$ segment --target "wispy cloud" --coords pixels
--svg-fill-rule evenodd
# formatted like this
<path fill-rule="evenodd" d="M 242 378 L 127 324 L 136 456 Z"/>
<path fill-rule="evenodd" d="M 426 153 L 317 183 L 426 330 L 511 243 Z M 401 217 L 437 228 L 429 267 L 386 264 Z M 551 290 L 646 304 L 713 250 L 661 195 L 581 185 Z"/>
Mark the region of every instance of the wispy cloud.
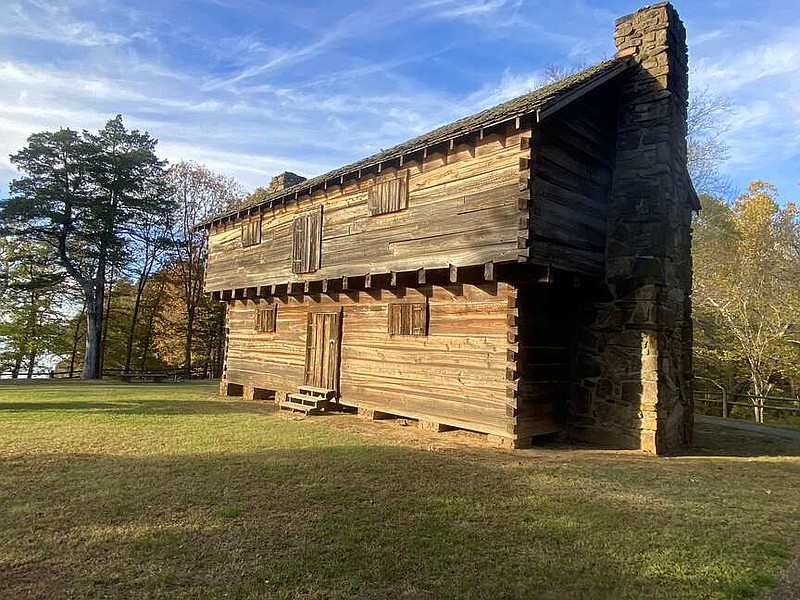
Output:
<path fill-rule="evenodd" d="M 591 0 L 564 0 L 556 4 L 523 0 L 409 0 L 401 4 L 367 0 L 344 12 L 338 3 L 299 4 L 290 0 L 201 0 L 191 5 L 151 0 L 129 3 L 117 0 L 0 0 L 0 19 L 6 31 L 0 39 L 0 173 L 0 186 L 8 181 L 13 170 L 6 156 L 21 148 L 30 132 L 63 127 L 94 129 L 119 112 L 129 126 L 147 130 L 160 139 L 159 152 L 169 160 L 193 159 L 240 180 L 247 188 L 265 184 L 273 173 L 287 168 L 310 176 L 355 160 L 453 120 L 524 93 L 540 85 L 544 65 L 591 63 L 612 51 L 613 12 Z M 687 13 L 690 37 L 695 85 L 734 98 L 730 118 L 731 170 L 764 169 L 764 164 L 796 163 L 800 136 L 800 24 L 786 8 L 778 25 L 745 20 L 753 15 L 737 15 L 731 10 L 692 3 L 680 8 Z"/>
<path fill-rule="evenodd" d="M 55 2 L 41 2 L 33 0 L 27 0 L 22 2 L 13 2 L 8 4 L 5 9 L 4 35 L 19 38 L 27 38 L 61 44 L 81 46 L 101 46 L 123 44 L 129 42 L 129 37 L 117 33 L 102 31 L 90 22 L 75 18 L 69 9 Z"/>
<path fill-rule="evenodd" d="M 514 15 L 522 4 L 522 0 L 433 0 L 429 2 L 423 2 L 420 8 L 424 10 L 431 10 L 430 17 L 444 19 L 459 19 L 474 20 L 502 10 L 507 18 L 505 22 L 511 22 L 508 18 Z"/>

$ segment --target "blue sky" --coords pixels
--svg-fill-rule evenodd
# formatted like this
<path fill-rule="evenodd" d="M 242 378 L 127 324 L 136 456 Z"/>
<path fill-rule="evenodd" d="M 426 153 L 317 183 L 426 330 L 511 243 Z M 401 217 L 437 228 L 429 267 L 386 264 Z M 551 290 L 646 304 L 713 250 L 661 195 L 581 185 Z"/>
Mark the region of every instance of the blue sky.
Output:
<path fill-rule="evenodd" d="M 0 5 L 0 157 L 0 197 L 7 194 L 7 184 L 15 175 L 7 156 L 21 148 L 30 133 L 64 127 L 95 130 L 119 112 L 130 127 L 146 130 L 159 139 L 159 154 L 171 161 L 194 160 L 237 179 L 247 190 L 267 183 L 272 174 L 289 169 L 309 177 L 355 160 L 453 120 L 536 88 L 547 64 L 575 66 L 593 63 L 613 55 L 613 18 L 632 12 L 647 1 L 539 0 L 437 0 L 308 2 L 243 0 L 1 0 Z M 776 183 L 784 199 L 800 200 L 800 12 L 793 0 L 747 0 L 676 0 L 675 5 L 688 28 L 693 89 L 707 89 L 731 99 L 730 109 L 722 119 L 731 156 L 722 169 L 740 190 L 757 177 Z"/>

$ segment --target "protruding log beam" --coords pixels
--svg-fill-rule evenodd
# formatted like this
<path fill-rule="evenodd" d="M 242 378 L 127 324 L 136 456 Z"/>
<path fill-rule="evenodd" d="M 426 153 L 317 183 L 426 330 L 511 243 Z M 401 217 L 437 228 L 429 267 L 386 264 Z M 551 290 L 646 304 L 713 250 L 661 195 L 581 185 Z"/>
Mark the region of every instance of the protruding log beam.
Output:
<path fill-rule="evenodd" d="M 426 272 L 424 268 L 420 268 L 417 272 L 417 283 L 421 285 L 426 283 Z"/>
<path fill-rule="evenodd" d="M 450 264 L 449 267 L 449 281 L 452 283 L 456 283 L 458 280 L 458 269 L 459 268 L 454 265 Z"/>
<path fill-rule="evenodd" d="M 390 286 L 392 287 L 396 287 L 397 285 L 397 272 L 393 271 L 390 274 Z"/>
<path fill-rule="evenodd" d="M 364 288 L 369 290 L 372 286 L 372 275 L 371 273 L 367 273 L 364 278 Z"/>
<path fill-rule="evenodd" d="M 345 291 L 349 290 L 349 279 L 347 276 L 343 276 L 342 279 L 342 290 Z"/>
<path fill-rule="evenodd" d="M 326 278 L 322 280 L 321 289 L 322 293 L 327 293 L 329 288 L 329 280 Z"/>
<path fill-rule="evenodd" d="M 488 262 L 484 263 L 484 279 L 487 281 L 495 281 L 495 266 L 493 260 Z"/>

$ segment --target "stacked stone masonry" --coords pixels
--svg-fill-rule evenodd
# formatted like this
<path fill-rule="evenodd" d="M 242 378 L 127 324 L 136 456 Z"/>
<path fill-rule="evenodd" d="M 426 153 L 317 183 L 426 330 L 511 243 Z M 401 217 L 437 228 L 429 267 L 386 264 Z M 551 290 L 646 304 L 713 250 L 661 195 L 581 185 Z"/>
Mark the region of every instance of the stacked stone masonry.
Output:
<path fill-rule="evenodd" d="M 617 125 L 617 154 L 608 215 L 605 279 L 595 302 L 587 307 L 586 320 L 590 325 L 580 342 L 577 385 L 571 408 L 571 432 L 574 438 L 668 454 L 687 446 L 692 434 L 691 365 L 691 277 L 690 224 L 693 193 L 686 171 L 686 119 L 688 88 L 687 52 L 684 27 L 670 4 L 660 2 L 616 21 L 615 41 L 620 52 L 633 47 L 638 64 L 623 85 Z"/>

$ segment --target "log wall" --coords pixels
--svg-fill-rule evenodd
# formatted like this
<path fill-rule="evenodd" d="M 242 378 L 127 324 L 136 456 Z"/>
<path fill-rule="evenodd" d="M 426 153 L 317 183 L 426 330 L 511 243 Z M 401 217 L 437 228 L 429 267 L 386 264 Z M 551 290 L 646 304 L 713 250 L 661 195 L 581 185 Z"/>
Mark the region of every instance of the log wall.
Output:
<path fill-rule="evenodd" d="M 226 371 L 226 382 L 280 392 L 293 392 L 303 383 L 308 309 L 326 305 L 342 305 L 342 330 L 340 384 L 340 402 L 344 404 L 514 438 L 516 396 L 509 375 L 515 363 L 510 360 L 516 345 L 509 335 L 509 316 L 515 293 L 513 286 L 503 283 L 486 283 L 481 285 L 461 284 L 303 296 L 290 296 L 256 300 L 235 300 L 230 303 L 228 315 L 229 331 Z M 429 334 L 425 336 L 389 336 L 388 331 L 388 302 L 397 298 L 427 297 L 429 309 Z M 275 333 L 256 333 L 253 326 L 254 312 L 258 302 L 277 302 L 277 325 Z"/>
<path fill-rule="evenodd" d="M 530 156 L 529 142 L 530 131 L 510 124 L 499 131 L 473 137 L 470 141 L 414 161 L 335 186 L 265 210 L 261 219 L 261 243 L 248 247 L 242 247 L 242 220 L 220 225 L 211 229 L 205 286 L 208 292 L 300 281 L 312 281 L 395 271 L 455 267 L 495 262 L 516 261 L 524 249 L 527 225 L 519 206 L 520 159 Z M 297 214 L 323 205 L 321 267 L 312 273 L 293 274 L 291 260 L 293 218 Z M 408 208 L 392 213 L 370 216 L 367 193 L 371 186 L 399 177 L 408 177 Z"/>
<path fill-rule="evenodd" d="M 551 265 L 560 269 L 594 275 L 602 274 L 605 265 L 606 225 L 608 200 L 612 179 L 615 149 L 615 110 L 616 86 L 607 84 L 603 89 L 594 91 L 544 122 L 534 129 L 532 138 L 531 203 L 530 207 L 531 241 L 530 258 L 532 262 Z"/>

